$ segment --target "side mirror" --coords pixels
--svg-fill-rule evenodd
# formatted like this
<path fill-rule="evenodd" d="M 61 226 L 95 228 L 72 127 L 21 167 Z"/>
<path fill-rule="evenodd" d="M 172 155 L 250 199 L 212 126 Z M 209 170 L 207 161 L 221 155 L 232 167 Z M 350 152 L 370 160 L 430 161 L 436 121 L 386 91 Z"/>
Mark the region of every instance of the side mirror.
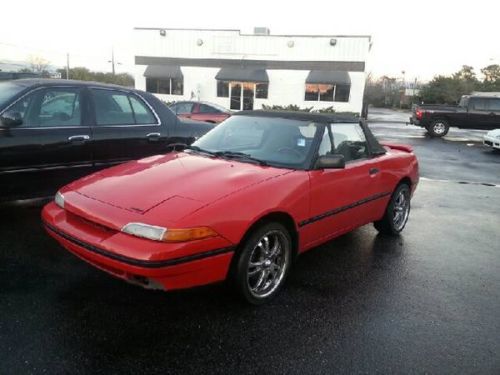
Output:
<path fill-rule="evenodd" d="M 20 113 L 16 111 L 8 110 L 1 115 L 0 120 L 3 126 L 8 127 L 13 127 L 22 125 L 23 121 L 22 118 L 21 113 Z"/>
<path fill-rule="evenodd" d="M 345 162 L 344 155 L 340 154 L 331 154 L 329 155 L 324 155 L 319 157 L 316 162 L 315 167 L 317 169 L 341 169 L 345 168 Z"/>

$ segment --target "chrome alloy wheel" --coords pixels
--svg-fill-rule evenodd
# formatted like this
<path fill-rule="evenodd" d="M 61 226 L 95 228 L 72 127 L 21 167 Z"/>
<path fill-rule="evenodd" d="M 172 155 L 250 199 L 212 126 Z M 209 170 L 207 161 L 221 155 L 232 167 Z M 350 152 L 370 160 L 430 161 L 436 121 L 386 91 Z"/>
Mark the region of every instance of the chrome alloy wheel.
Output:
<path fill-rule="evenodd" d="M 445 133 L 446 129 L 446 125 L 442 122 L 436 122 L 431 126 L 433 126 L 433 130 L 436 135 L 441 135 Z"/>
<path fill-rule="evenodd" d="M 393 219 L 394 229 L 400 232 L 405 225 L 408 219 L 410 208 L 410 201 L 408 191 L 403 189 L 404 190 L 400 190 L 394 201 L 393 208 Z"/>
<path fill-rule="evenodd" d="M 289 245 L 285 236 L 281 231 L 274 230 L 266 233 L 261 237 L 253 249 L 249 259 L 247 270 L 247 282 L 250 293 L 257 298 L 265 298 L 274 292 L 279 286 L 283 279 L 290 260 L 290 252 L 287 248 Z"/>

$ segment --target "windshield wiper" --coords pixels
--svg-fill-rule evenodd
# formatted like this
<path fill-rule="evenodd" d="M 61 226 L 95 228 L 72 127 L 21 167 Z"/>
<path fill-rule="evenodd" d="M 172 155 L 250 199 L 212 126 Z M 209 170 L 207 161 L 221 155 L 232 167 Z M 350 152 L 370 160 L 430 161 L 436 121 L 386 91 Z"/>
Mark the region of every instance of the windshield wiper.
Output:
<path fill-rule="evenodd" d="M 255 158 L 248 154 L 240 152 L 230 151 L 216 151 L 218 152 L 213 152 L 213 155 L 220 157 L 231 158 L 250 161 L 258 164 L 262 166 L 268 166 L 269 164 L 265 161 Z"/>
<path fill-rule="evenodd" d="M 221 157 L 231 159 L 238 159 L 250 161 L 258 164 L 262 166 L 268 166 L 269 164 L 265 161 L 255 158 L 248 154 L 242 152 L 230 151 L 211 151 L 201 148 L 197 146 L 188 145 L 180 143 L 176 143 L 178 144 L 173 144 L 175 151 L 175 147 L 183 147 L 182 150 L 190 150 L 195 152 L 204 154 L 216 157 Z"/>
<path fill-rule="evenodd" d="M 200 148 L 201 147 L 190 145 L 188 145 L 184 143 L 173 143 L 168 146 L 168 147 L 172 147 L 173 151 L 178 149 L 182 151 L 185 150 L 189 150 L 194 151 L 198 153 L 201 153 L 206 154 L 212 156 L 216 156 L 214 152 Z"/>

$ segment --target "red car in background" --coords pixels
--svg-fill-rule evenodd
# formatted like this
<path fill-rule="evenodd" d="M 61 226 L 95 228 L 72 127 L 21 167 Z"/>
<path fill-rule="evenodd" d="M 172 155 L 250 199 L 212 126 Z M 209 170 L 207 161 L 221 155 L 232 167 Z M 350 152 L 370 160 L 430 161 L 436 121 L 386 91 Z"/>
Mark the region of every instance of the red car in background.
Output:
<path fill-rule="evenodd" d="M 63 187 L 43 210 L 42 219 L 48 233 L 71 252 L 98 268 L 124 280 L 149 288 L 171 290 L 229 280 L 249 303 L 264 303 L 274 296 L 282 286 L 297 255 L 365 224 L 374 223 L 376 229 L 382 233 L 398 235 L 406 225 L 410 210 L 410 201 L 418 182 L 418 162 L 410 147 L 402 145 L 380 145 L 364 122 L 321 114 L 254 111 L 244 111 L 235 114 L 182 151 L 159 155 L 117 166 L 96 173 Z"/>
<path fill-rule="evenodd" d="M 213 103 L 193 101 L 181 101 L 170 105 L 169 107 L 178 117 L 192 119 L 198 121 L 202 121 L 212 123 L 219 123 L 231 116 L 232 112 L 225 108 Z"/>

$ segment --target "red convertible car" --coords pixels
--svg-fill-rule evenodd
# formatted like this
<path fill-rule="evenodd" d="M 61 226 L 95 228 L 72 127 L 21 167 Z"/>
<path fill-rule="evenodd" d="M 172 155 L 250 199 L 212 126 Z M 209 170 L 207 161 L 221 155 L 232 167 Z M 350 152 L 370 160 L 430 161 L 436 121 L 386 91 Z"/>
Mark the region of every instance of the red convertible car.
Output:
<path fill-rule="evenodd" d="M 120 278 L 147 288 L 170 290 L 229 280 L 250 303 L 261 304 L 274 296 L 282 286 L 297 255 L 342 234 L 371 222 L 380 232 L 396 235 L 405 227 L 410 210 L 410 200 L 418 182 L 418 162 L 410 147 L 402 145 L 380 145 L 363 122 L 326 115 L 282 112 L 244 111 L 236 114 L 183 150 L 131 162 L 98 172 L 67 185 L 56 194 L 55 200 L 44 207 L 42 216 L 47 232 L 69 251 L 98 268 Z"/>

